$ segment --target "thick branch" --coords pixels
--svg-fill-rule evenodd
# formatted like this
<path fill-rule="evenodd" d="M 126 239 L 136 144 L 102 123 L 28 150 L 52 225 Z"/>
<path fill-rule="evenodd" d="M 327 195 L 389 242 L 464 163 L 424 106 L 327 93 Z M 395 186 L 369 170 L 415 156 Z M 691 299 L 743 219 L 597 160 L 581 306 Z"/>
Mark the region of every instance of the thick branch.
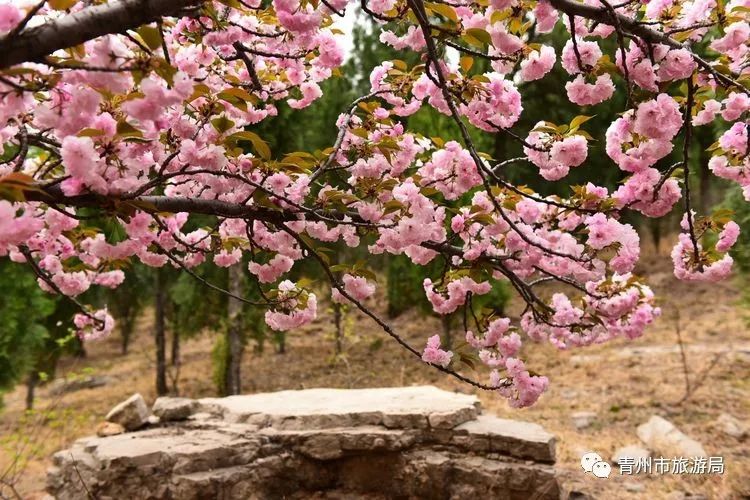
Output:
<path fill-rule="evenodd" d="M 24 62 L 41 62 L 43 58 L 61 49 L 72 47 L 107 34 L 120 33 L 160 19 L 165 16 L 173 15 L 186 8 L 201 4 L 202 0 L 114 0 L 105 4 L 88 7 L 82 10 L 36 27 L 26 29 L 14 37 L 0 41 L 0 70 Z"/>
<path fill-rule="evenodd" d="M 697 64 L 705 70 L 709 72 L 724 86 L 736 86 L 747 93 L 747 89 L 732 77 L 738 75 L 726 75 L 719 72 L 707 61 L 694 52 L 690 47 L 674 39 L 667 33 L 661 32 L 628 16 L 610 10 L 580 3 L 574 0 L 550 0 L 550 4 L 558 10 L 567 14 L 581 17 L 614 27 L 618 31 L 618 35 L 622 32 L 638 37 L 650 43 L 663 44 L 676 49 L 687 49 L 692 55 Z"/>
<path fill-rule="evenodd" d="M 550 4 L 557 9 L 570 15 L 578 16 L 609 25 L 613 25 L 613 19 L 611 13 L 605 8 L 601 8 L 588 5 L 571 0 L 550 0 Z M 667 45 L 673 48 L 685 48 L 682 44 L 663 33 L 640 23 L 632 18 L 618 13 L 617 20 L 623 29 L 632 34 L 653 43 L 659 43 Z"/>
<path fill-rule="evenodd" d="M 216 200 L 180 197 L 156 196 L 141 196 L 133 199 L 112 197 L 95 194 L 87 194 L 75 196 L 66 196 L 58 186 L 55 186 L 26 192 L 26 200 L 41 202 L 46 204 L 73 207 L 84 207 L 115 210 L 119 206 L 123 207 L 127 205 L 151 212 L 168 212 L 173 213 L 184 212 L 233 218 L 239 218 L 257 220 L 275 223 L 297 220 L 297 215 L 254 205 L 244 205 Z"/>

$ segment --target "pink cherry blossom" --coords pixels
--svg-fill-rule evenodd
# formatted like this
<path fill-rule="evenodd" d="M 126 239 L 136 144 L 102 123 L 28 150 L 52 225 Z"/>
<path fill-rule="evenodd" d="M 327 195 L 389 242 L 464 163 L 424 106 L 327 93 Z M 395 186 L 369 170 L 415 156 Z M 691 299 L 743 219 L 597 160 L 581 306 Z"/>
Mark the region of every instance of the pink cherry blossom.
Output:
<path fill-rule="evenodd" d="M 422 355 L 422 360 L 427 363 L 434 364 L 442 367 L 446 367 L 450 364 L 453 354 L 451 351 L 447 351 L 440 349 L 440 344 L 441 344 L 439 335 L 434 335 L 428 338 L 427 343 Z"/>
<path fill-rule="evenodd" d="M 640 104 L 637 109 L 635 116 L 634 131 L 647 137 L 655 139 L 670 140 L 675 136 L 681 127 L 683 118 L 680 112 L 679 105 L 671 97 L 666 94 L 659 94 L 657 98 Z"/>
<path fill-rule="evenodd" d="M 597 78 L 593 84 L 587 83 L 583 75 L 579 75 L 571 82 L 566 83 L 567 96 L 571 102 L 581 105 L 591 105 L 598 104 L 611 98 L 614 92 L 614 85 L 609 74 L 603 74 Z"/>
<path fill-rule="evenodd" d="M 521 76 L 525 82 L 532 81 L 540 79 L 546 75 L 553 67 L 556 59 L 554 48 L 545 45 L 538 51 L 534 51 L 525 59 L 521 62 Z"/>

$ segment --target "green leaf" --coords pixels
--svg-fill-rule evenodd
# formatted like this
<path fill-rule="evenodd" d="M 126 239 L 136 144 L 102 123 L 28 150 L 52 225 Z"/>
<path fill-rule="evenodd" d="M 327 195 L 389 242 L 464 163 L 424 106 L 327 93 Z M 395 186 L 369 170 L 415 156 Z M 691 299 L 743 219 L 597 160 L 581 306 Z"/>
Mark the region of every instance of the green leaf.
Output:
<path fill-rule="evenodd" d="M 97 137 L 103 135 L 104 135 L 104 131 L 100 129 L 92 128 L 84 128 L 76 135 L 79 137 Z"/>
<path fill-rule="evenodd" d="M 471 28 L 466 30 L 466 34 L 478 40 L 484 44 L 491 44 L 491 38 L 489 34 L 486 30 L 478 28 Z"/>
<path fill-rule="evenodd" d="M 74 6 L 79 0 L 48 0 L 47 4 L 54 10 L 67 10 Z"/>
<path fill-rule="evenodd" d="M 570 123 L 570 130 L 576 130 L 581 125 L 586 122 L 593 118 L 593 116 L 579 115 L 578 114 Z"/>
<path fill-rule="evenodd" d="M 227 138 L 227 141 L 232 141 L 236 143 L 242 141 L 247 141 L 252 143 L 254 149 L 262 159 L 267 160 L 271 158 L 271 151 L 266 141 L 265 141 L 255 133 L 250 131 L 241 131 L 233 134 Z"/>
<path fill-rule="evenodd" d="M 427 2 L 425 5 L 426 9 L 430 10 L 439 14 L 443 17 L 450 20 L 454 22 L 458 22 L 458 17 L 454 9 L 448 5 L 444 4 Z"/>
<path fill-rule="evenodd" d="M 464 73 L 468 73 L 473 65 L 474 61 L 473 57 L 464 55 L 460 59 L 460 66 Z"/>
<path fill-rule="evenodd" d="M 123 120 L 124 121 L 118 121 L 116 130 L 118 136 L 123 137 L 142 137 L 143 133 L 128 122 Z"/>
<path fill-rule="evenodd" d="M 161 47 L 162 43 L 162 35 L 160 30 L 156 27 L 146 25 L 139 27 L 136 31 L 141 38 L 150 49 L 155 50 Z"/>
<path fill-rule="evenodd" d="M 225 115 L 221 115 L 221 116 L 211 120 L 211 122 L 215 129 L 221 134 L 222 134 L 234 127 L 235 123 L 231 120 Z"/>

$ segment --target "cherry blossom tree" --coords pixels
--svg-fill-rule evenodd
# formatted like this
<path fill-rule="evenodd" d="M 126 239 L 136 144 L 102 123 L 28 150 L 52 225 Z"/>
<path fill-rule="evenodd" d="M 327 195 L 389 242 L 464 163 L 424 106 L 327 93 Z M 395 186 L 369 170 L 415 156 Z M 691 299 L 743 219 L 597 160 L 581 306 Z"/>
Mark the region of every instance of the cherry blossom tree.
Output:
<path fill-rule="evenodd" d="M 227 268 L 249 257 L 248 274 L 262 292 L 258 302 L 221 289 L 235 299 L 264 307 L 267 326 L 278 331 L 293 330 L 315 319 L 318 303 L 311 286 L 287 278 L 303 258 L 318 262 L 331 284 L 334 300 L 350 302 L 417 358 L 462 381 L 507 397 L 513 407 L 533 404 L 548 385 L 548 379 L 528 368 L 518 355 L 524 341 L 548 341 L 561 350 L 641 335 L 660 312 L 644 279 L 632 274 L 640 253 L 637 231 L 621 219 L 629 211 L 661 218 L 681 201 L 682 231 L 671 256 L 678 279 L 712 281 L 727 277 L 733 264 L 727 252 L 738 238 L 739 226 L 727 217 L 695 213 L 689 186 L 693 128 L 711 126 L 718 134 L 708 166 L 715 175 L 739 183 L 750 200 L 748 0 L 583 0 L 362 0 L 356 7 L 345 0 L 35 0 L 0 3 L 0 136 L 4 145 L 0 176 L 0 255 L 33 268 L 42 289 L 74 300 L 91 286 L 116 287 L 123 281 L 122 265 L 135 259 L 150 267 L 173 266 L 189 274 L 205 260 Z M 276 155 L 254 126 L 275 115 L 281 104 L 304 109 L 321 96 L 321 82 L 335 75 L 345 58 L 334 19 L 357 7 L 380 26 L 382 43 L 418 56 L 418 64 L 384 60 L 370 75 L 371 90 L 339 115 L 336 140 L 327 150 Z M 332 262 L 320 246 L 337 241 L 378 254 L 406 255 L 415 266 L 443 259 L 442 277 L 423 282 L 426 296 L 438 314 L 463 313 L 466 342 L 452 352 L 441 348 L 440 339 L 426 331 L 424 345 L 411 345 L 367 304 L 377 285 L 368 263 Z M 524 92 L 556 67 L 570 76 L 563 92 L 580 107 L 603 106 L 618 92 L 626 96 L 626 105 L 606 131 L 587 130 L 588 114 L 572 115 L 567 123 L 553 123 L 541 116 L 531 131 L 515 126 L 524 108 Z M 614 192 L 592 183 L 570 187 L 569 196 L 545 196 L 504 180 L 503 171 L 528 163 L 547 181 L 563 181 L 571 169 L 584 169 L 594 140 L 626 178 Z M 518 320 L 474 310 L 472 299 L 488 293 L 495 280 L 507 281 L 526 305 Z M 427 105 L 453 119 L 460 133 L 455 137 L 426 137 L 406 129 L 402 120 Z M 524 146 L 522 158 L 494 158 L 476 148 L 470 129 L 508 136 Z M 80 303 L 74 322 L 84 340 L 106 335 L 114 326 L 109 312 Z M 104 218 L 122 228 L 128 238 L 113 242 L 99 222 Z M 543 35 L 554 29 L 567 31 L 566 45 L 554 48 Z M 468 376 L 461 360 L 479 360 L 487 373 Z M 212 223 L 189 231 L 191 219 L 208 216 Z M 551 298 L 539 293 L 540 283 L 557 283 Z M 672 165 L 661 162 L 675 149 L 682 158 Z M 487 60 L 488 73 L 476 71 L 478 59 Z"/>

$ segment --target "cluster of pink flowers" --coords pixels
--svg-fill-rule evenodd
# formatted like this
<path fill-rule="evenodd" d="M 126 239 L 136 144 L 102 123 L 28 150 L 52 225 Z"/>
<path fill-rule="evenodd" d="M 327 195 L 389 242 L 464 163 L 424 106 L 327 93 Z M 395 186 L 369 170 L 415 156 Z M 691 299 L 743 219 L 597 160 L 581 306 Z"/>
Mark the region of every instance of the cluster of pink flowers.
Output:
<path fill-rule="evenodd" d="M 750 157 L 748 153 L 748 128 L 746 123 L 737 122 L 720 137 L 718 142 L 721 148 L 709 161 L 709 168 L 716 176 L 737 182 L 743 189 L 743 193 L 746 200 L 750 201 Z"/>
<path fill-rule="evenodd" d="M 7 255 L 12 249 L 28 240 L 40 230 L 43 224 L 28 208 L 22 207 L 4 200 L 0 200 L 0 257 Z"/>
<path fill-rule="evenodd" d="M 554 66 L 556 59 L 554 48 L 544 45 L 538 50 L 532 51 L 527 58 L 522 61 L 520 66 L 522 79 L 527 82 L 537 80 L 543 78 Z"/>
<path fill-rule="evenodd" d="M 616 274 L 611 277 L 587 282 L 586 287 L 588 293 L 580 307 L 575 307 L 568 297 L 561 293 L 554 294 L 549 304 L 553 312 L 548 318 L 539 317 L 530 312 L 522 316 L 521 325 L 531 338 L 538 341 L 546 339 L 558 348 L 563 349 L 605 342 L 620 336 L 632 339 L 641 336 L 648 325 L 661 314 L 661 310 L 654 305 L 654 295 L 647 286 L 637 283 L 629 273 Z"/>
<path fill-rule="evenodd" d="M 278 331 L 288 331 L 299 327 L 312 321 L 315 317 L 317 313 L 317 302 L 316 295 L 297 288 L 295 284 L 288 280 L 284 280 L 278 286 L 278 303 L 272 308 L 265 313 L 265 320 L 269 327 Z"/>
<path fill-rule="evenodd" d="M 423 165 L 419 170 L 422 185 L 431 186 L 443 193 L 446 199 L 454 200 L 480 184 L 482 179 L 477 170 L 476 164 L 468 151 L 464 149 L 455 141 L 450 141 L 441 149 L 432 154 L 431 160 Z"/>
<path fill-rule="evenodd" d="M 658 44 L 651 47 L 650 51 L 647 55 L 638 44 L 631 44 L 625 54 L 625 66 L 627 67 L 629 76 L 635 84 L 644 89 L 653 92 L 659 92 L 659 83 L 685 79 L 692 75 L 698 66 L 691 53 L 686 49 L 671 49 L 666 45 Z M 622 54 L 618 51 L 616 55 L 616 62 L 621 71 L 624 71 L 623 66 Z"/>
<path fill-rule="evenodd" d="M 506 372 L 511 384 L 501 384 L 500 374 L 496 371 L 491 372 L 491 380 L 493 384 L 499 387 L 498 392 L 508 399 L 510 406 L 516 408 L 529 406 L 533 405 L 547 388 L 549 384 L 549 379 L 545 376 L 531 375 L 522 360 L 515 358 L 508 358 L 505 364 Z"/>
<path fill-rule="evenodd" d="M 676 179 L 662 179 L 662 175 L 653 166 L 656 162 L 670 153 L 673 147 L 672 141 L 683 125 L 684 118 L 676 101 L 666 94 L 660 94 L 654 99 L 643 102 L 634 110 L 629 110 L 609 127 L 606 133 L 606 153 L 625 172 L 633 173 L 618 190 L 614 195 L 620 207 L 629 206 L 649 216 L 658 217 L 667 214 L 682 195 Z M 658 195 L 653 194 L 659 185 Z"/>
<path fill-rule="evenodd" d="M 345 274 L 342 278 L 345 293 L 360 303 L 372 296 L 376 290 L 376 286 L 372 283 L 362 276 L 357 276 L 350 274 Z M 332 298 L 334 302 L 341 303 L 346 303 L 347 299 L 337 288 L 332 288 Z"/>
<path fill-rule="evenodd" d="M 11 3 L 4 2 L 0 4 L 0 35 L 4 35 L 11 31 L 23 19 L 24 15 L 16 6 Z"/>
<path fill-rule="evenodd" d="M 428 278 L 424 280 L 423 285 L 428 299 L 437 313 L 442 314 L 450 314 L 466 303 L 467 293 L 480 295 L 488 293 L 491 289 L 491 285 L 487 282 L 478 283 L 469 277 L 463 277 L 458 279 L 450 281 L 443 287 L 444 291 L 436 291 L 432 280 Z"/>
<path fill-rule="evenodd" d="M 675 276 L 682 280 L 691 281 L 704 281 L 713 282 L 720 281 L 728 277 L 731 272 L 733 264 L 733 259 L 727 252 L 736 242 L 740 232 L 740 226 L 732 221 L 723 224 L 718 235 L 718 240 L 714 246 L 714 252 L 707 252 L 699 241 L 694 241 L 689 233 L 685 232 L 680 233 L 678 241 L 671 253 Z M 698 222 L 693 214 L 685 214 L 680 225 L 684 231 L 688 231 L 690 226 L 688 217 L 692 217 L 694 226 Z"/>
<path fill-rule="evenodd" d="M 260 264 L 254 261 L 248 264 L 248 269 L 252 274 L 256 275 L 261 283 L 273 283 L 282 275 L 293 268 L 294 260 L 287 256 L 282 254 L 277 254 L 265 264 Z"/>
<path fill-rule="evenodd" d="M 524 152 L 532 163 L 538 167 L 542 177 L 547 180 L 559 180 L 568 174 L 570 168 L 579 166 L 586 160 L 588 153 L 588 141 L 583 135 L 573 135 L 556 140 L 553 136 L 546 132 L 540 131 L 532 131 L 525 141 L 536 148 L 524 147 Z M 544 126 L 544 122 L 539 122 L 536 127 Z"/>
<path fill-rule="evenodd" d="M 446 351 L 440 348 L 441 344 L 439 335 L 434 335 L 428 338 L 427 343 L 422 355 L 422 360 L 427 363 L 434 364 L 442 367 L 446 367 L 450 364 L 453 354 L 451 351 Z"/>
<path fill-rule="evenodd" d="M 73 321 L 77 329 L 77 334 L 80 339 L 84 341 L 97 340 L 107 337 L 111 333 L 114 328 L 115 324 L 114 320 L 105 308 L 97 310 L 89 314 L 76 314 Z"/>

